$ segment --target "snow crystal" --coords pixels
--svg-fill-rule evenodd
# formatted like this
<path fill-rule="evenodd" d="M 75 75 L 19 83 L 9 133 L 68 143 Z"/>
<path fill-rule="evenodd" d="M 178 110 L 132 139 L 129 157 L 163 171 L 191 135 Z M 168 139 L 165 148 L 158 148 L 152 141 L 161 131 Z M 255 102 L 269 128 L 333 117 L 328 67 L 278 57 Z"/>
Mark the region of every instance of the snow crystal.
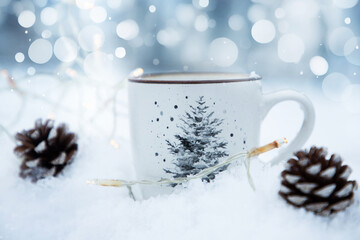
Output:
<path fill-rule="evenodd" d="M 257 72 L 253 71 L 251 72 L 249 77 L 251 78 L 260 79 L 261 77 L 257 74 L 255 73 Z"/>

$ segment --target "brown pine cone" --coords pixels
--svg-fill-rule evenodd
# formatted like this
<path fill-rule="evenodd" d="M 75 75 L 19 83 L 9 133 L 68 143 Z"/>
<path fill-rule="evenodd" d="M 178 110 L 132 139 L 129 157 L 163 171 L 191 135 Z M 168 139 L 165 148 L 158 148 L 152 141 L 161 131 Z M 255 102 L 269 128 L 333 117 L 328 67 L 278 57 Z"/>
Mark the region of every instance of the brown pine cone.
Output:
<path fill-rule="evenodd" d="M 281 174 L 282 178 L 281 187 L 279 192 L 280 196 L 286 200 L 290 204 L 296 207 L 302 207 L 317 214 L 326 216 L 345 209 L 353 202 L 354 195 L 353 191 L 357 186 L 356 181 L 347 181 L 352 169 L 346 165 L 342 165 L 341 156 L 331 155 L 330 159 L 326 159 L 327 152 L 322 148 L 313 147 L 308 151 L 298 151 L 295 155 L 296 157 L 288 160 L 286 169 Z"/>
<path fill-rule="evenodd" d="M 20 176 L 23 178 L 30 178 L 33 183 L 40 179 L 51 176 L 57 176 L 73 159 L 78 148 L 76 141 L 77 136 L 73 133 L 69 133 L 65 124 L 62 124 L 55 129 L 52 120 L 46 120 L 43 124 L 41 119 L 37 120 L 33 129 L 28 130 L 24 130 L 20 133 L 17 133 L 15 137 L 19 144 L 13 151 L 22 158 L 22 163 L 20 167 Z"/>

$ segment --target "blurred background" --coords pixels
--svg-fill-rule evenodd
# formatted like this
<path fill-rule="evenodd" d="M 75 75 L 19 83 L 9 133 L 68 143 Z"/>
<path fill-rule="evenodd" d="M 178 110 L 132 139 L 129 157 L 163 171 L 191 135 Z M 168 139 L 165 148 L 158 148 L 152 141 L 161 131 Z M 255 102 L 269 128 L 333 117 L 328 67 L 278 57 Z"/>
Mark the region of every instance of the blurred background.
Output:
<path fill-rule="evenodd" d="M 250 1 L 222 0 L 175 0 L 171 1 L 147 0 L 0 0 L 0 95 L 2 99 L 0 116 L 4 125 L 10 125 L 20 119 L 26 108 L 26 99 L 36 99 L 38 108 L 33 115 L 55 118 L 59 109 L 93 122 L 106 110 L 121 115 L 121 107 L 115 99 L 125 96 L 126 92 L 120 94 L 125 78 L 135 69 L 135 74 L 168 71 L 206 71 L 255 72 L 263 77 L 264 85 L 278 85 L 287 87 L 315 89 L 330 101 L 340 103 L 352 114 L 360 114 L 360 5 L 357 0 L 254 0 Z"/>

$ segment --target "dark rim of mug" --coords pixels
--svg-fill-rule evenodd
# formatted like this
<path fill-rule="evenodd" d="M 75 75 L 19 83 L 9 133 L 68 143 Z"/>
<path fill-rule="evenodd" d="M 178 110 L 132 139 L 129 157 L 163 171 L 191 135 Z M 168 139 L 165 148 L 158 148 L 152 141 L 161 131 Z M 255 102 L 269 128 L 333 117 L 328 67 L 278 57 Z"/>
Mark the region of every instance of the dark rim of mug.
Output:
<path fill-rule="evenodd" d="M 137 77 L 129 77 L 128 81 L 136 83 L 162 84 L 205 84 L 222 83 L 245 82 L 250 81 L 261 80 L 261 77 L 255 74 L 230 73 L 214 72 L 175 72 L 173 73 L 157 73 L 147 74 Z"/>

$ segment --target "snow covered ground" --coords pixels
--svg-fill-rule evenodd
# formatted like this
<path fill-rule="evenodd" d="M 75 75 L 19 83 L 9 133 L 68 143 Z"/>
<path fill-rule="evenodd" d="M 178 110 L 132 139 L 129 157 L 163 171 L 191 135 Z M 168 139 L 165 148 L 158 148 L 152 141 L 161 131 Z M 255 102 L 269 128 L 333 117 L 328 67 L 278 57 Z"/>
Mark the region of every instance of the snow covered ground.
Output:
<path fill-rule="evenodd" d="M 92 96 L 107 95 L 100 91 L 91 95 L 92 88 L 77 92 L 73 85 L 60 84 L 54 80 L 31 79 L 31 81 L 24 81 L 18 85 L 44 98 L 29 96 L 20 116 L 16 116 L 17 109 L 21 107 L 21 99 L 16 92 L 7 91 L 0 94 L 0 124 L 4 125 L 11 133 L 32 127 L 36 118 L 42 117 L 55 116 L 56 122 L 68 122 L 71 130 L 79 134 L 79 151 L 74 163 L 57 178 L 43 180 L 33 184 L 18 177 L 19 161 L 13 153 L 14 144 L 4 133 L 0 133 L 0 239 L 12 240 L 33 239 L 88 239 L 237 239 L 360 239 L 360 215 L 359 194 L 357 190 L 355 203 L 346 210 L 330 218 L 319 217 L 300 209 L 295 209 L 284 202 L 278 195 L 280 180 L 279 175 L 283 168 L 283 164 L 273 167 L 266 167 L 258 161 L 254 159 L 251 170 L 257 190 L 253 191 L 248 184 L 244 168 L 240 166 L 221 174 L 213 183 L 205 184 L 200 181 L 192 181 L 184 188 L 177 188 L 174 194 L 161 196 L 144 201 L 134 201 L 129 197 L 127 189 L 86 185 L 86 180 L 94 178 L 112 178 L 133 179 L 133 175 L 127 118 L 126 91 L 122 89 L 118 99 L 118 113 L 116 133 L 109 141 L 112 129 L 111 109 L 97 112 L 95 118 L 86 111 L 80 113 L 76 108 L 79 101 L 77 96 L 83 96 L 87 100 L 80 104 L 89 110 L 96 99 Z M 329 153 L 338 153 L 353 170 L 350 179 L 360 180 L 360 114 L 349 113 L 341 103 L 330 101 L 319 91 L 298 87 L 310 97 L 314 104 L 317 116 L 315 130 L 305 146 L 315 145 L 328 147 Z M 272 110 L 263 125 L 262 144 L 284 136 L 290 139 L 294 136 L 302 121 L 301 111 L 292 103 L 282 103 Z M 265 92 L 280 88 L 284 86 L 269 86 L 265 83 Z M 48 104 L 53 100 L 62 99 L 61 105 Z"/>

